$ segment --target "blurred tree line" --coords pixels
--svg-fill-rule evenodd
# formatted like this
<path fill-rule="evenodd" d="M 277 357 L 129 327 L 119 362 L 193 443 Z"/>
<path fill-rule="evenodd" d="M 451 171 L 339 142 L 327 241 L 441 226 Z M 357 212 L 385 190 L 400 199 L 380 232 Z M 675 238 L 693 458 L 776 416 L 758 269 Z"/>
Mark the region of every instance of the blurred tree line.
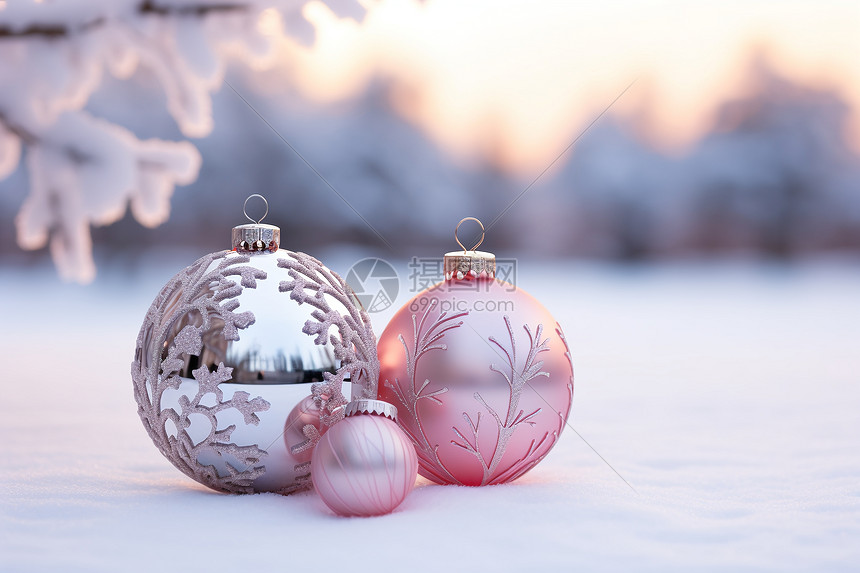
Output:
<path fill-rule="evenodd" d="M 837 92 L 796 84 L 779 76 L 757 59 L 750 65 L 754 88 L 743 98 L 725 102 L 717 112 L 711 129 L 681 155 L 664 153 L 636 133 L 635 119 L 603 118 L 560 162 L 559 168 L 546 174 L 492 229 L 485 246 L 494 251 L 631 260 L 655 257 L 698 256 L 729 253 L 756 253 L 783 258 L 810 253 L 860 250 L 860 159 L 845 137 L 851 108 Z M 465 165 L 452 159 L 420 130 L 399 116 L 390 106 L 391 84 L 380 80 L 356 100 L 321 107 L 294 96 L 283 102 L 267 99 L 239 80 L 232 80 L 262 114 L 325 178 L 324 182 L 227 88 L 215 95 L 215 129 L 209 137 L 195 142 L 204 159 L 197 182 L 176 190 L 169 222 L 156 229 L 145 229 L 128 216 L 117 224 L 92 230 L 97 250 L 125 252 L 176 245 L 210 251 L 228 244 L 230 227 L 243 222 L 242 203 L 250 193 L 262 193 L 271 203 L 267 221 L 282 227 L 284 248 L 311 251 L 329 245 L 348 243 L 379 250 L 381 256 L 434 255 L 452 248 L 452 230 L 462 216 L 476 216 L 489 224 L 530 182 L 509 175 L 490 159 Z M 162 110 L 149 102 L 155 95 L 139 88 L 145 76 L 138 83 L 110 81 L 88 104 L 102 116 L 118 119 L 139 137 L 182 137 Z M 0 184 L 0 254 L 22 256 L 14 241 L 13 219 L 27 185 L 22 169 Z M 356 211 L 386 239 L 386 246 Z"/>

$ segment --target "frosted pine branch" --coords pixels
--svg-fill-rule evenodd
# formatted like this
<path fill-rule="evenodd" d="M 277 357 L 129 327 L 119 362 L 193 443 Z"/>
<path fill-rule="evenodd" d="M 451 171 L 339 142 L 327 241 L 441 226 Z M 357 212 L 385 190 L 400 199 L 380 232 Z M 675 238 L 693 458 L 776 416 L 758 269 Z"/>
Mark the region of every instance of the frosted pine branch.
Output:
<path fill-rule="evenodd" d="M 28 149 L 26 166 L 30 179 L 30 193 L 16 218 L 17 242 L 24 249 L 38 249 L 48 245 L 59 274 L 66 280 L 88 283 L 95 275 L 90 227 L 108 225 L 120 220 L 129 206 L 137 222 L 152 228 L 167 220 L 174 187 L 195 181 L 201 164 L 201 156 L 191 143 L 139 139 L 125 128 L 92 116 L 83 110 L 100 85 L 105 72 L 124 80 L 143 67 L 152 72 L 166 95 L 166 107 L 186 137 L 204 137 L 213 128 L 211 94 L 222 85 L 228 52 L 259 68 L 272 61 L 274 38 L 261 30 L 260 21 L 266 9 L 304 42 L 312 41 L 313 29 L 301 16 L 305 0 L 117 0 L 106 1 L 66 0 L 54 3 L 6 2 L 0 12 L 0 111 L 0 180 L 12 173 L 20 163 L 23 147 Z M 341 16 L 360 17 L 364 11 L 356 1 L 331 1 L 328 6 Z"/>

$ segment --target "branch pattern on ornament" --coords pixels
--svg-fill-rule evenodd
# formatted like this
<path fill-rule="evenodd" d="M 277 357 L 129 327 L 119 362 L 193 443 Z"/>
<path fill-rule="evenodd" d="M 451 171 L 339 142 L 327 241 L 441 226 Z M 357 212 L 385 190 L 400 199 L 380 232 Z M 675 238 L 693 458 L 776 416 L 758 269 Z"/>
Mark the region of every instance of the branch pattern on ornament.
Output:
<path fill-rule="evenodd" d="M 569 394 L 568 407 L 563 417 L 559 411 L 559 416 L 562 417 L 559 428 L 559 435 L 569 415 L 572 404 L 574 389 L 574 370 L 572 362 L 572 357 L 569 345 L 559 323 L 556 323 L 556 332 L 564 345 L 565 351 L 564 357 L 565 356 L 569 364 L 571 371 L 567 386 Z"/>
<path fill-rule="evenodd" d="M 549 373 L 542 370 L 543 360 L 537 360 L 538 355 L 549 350 L 548 338 L 541 340 L 544 326 L 539 323 L 534 334 L 528 325 L 523 326 L 529 340 L 529 349 L 523 366 L 518 369 L 517 360 L 516 341 L 509 316 L 505 315 L 504 320 L 510 340 L 510 350 L 491 335 L 488 340 L 500 349 L 506 359 L 506 364 L 500 367 L 494 363 L 490 365 L 490 370 L 499 373 L 505 380 L 509 388 L 508 407 L 504 417 L 477 392 L 473 395 L 496 422 L 496 442 L 490 456 L 485 455 L 480 443 L 480 437 L 482 417 L 479 411 L 474 419 L 466 412 L 462 412 L 471 439 L 455 425 L 452 429 L 456 437 L 451 443 L 471 453 L 479 463 L 483 472 L 481 485 L 487 485 L 508 482 L 524 474 L 541 460 L 552 447 L 561 430 L 546 433 L 538 440 L 533 438 L 526 453 L 502 471 L 497 471 L 506 451 L 508 442 L 519 425 L 524 424 L 534 426 L 533 418 L 542 410 L 538 408 L 527 414 L 518 407 L 523 390 L 530 381 L 537 377 L 549 377 Z M 544 452 L 530 461 L 533 455 L 542 448 Z"/>
<path fill-rule="evenodd" d="M 316 383 L 311 387 L 314 400 L 321 413 L 320 420 L 324 426 L 331 426 L 343 417 L 343 406 L 348 402 L 342 391 L 342 386 L 348 375 L 353 385 L 362 388 L 358 398 L 376 398 L 379 364 L 376 348 L 376 338 L 366 311 L 358 304 L 351 289 L 341 277 L 327 268 L 315 258 L 304 253 L 290 252 L 289 258 L 278 258 L 278 266 L 287 270 L 291 280 L 281 281 L 279 287 L 280 292 L 290 292 L 290 298 L 300 305 L 306 303 L 314 307 L 311 320 L 306 321 L 302 332 L 315 338 L 315 344 L 322 345 L 331 342 L 335 357 L 342 363 L 335 373 L 324 372 L 324 382 Z M 308 440 L 292 449 L 296 454 L 312 447 L 320 440 L 320 432 L 312 425 L 307 425 L 302 429 Z M 331 304 L 332 300 L 337 301 L 346 310 L 345 314 Z M 330 333 L 331 327 L 336 327 L 338 333 Z"/>
<path fill-rule="evenodd" d="M 219 384 L 231 380 L 232 369 L 220 363 L 215 371 L 210 372 L 206 366 L 194 370 L 192 374 L 197 383 L 197 391 L 193 398 L 183 395 L 179 400 L 181 412 L 161 407 L 163 393 L 169 389 L 178 390 L 183 380 L 179 373 L 184 364 L 183 355 L 199 355 L 203 346 L 202 333 L 208 331 L 214 318 L 223 322 L 222 334 L 225 340 L 239 340 L 239 332 L 256 322 L 252 312 L 234 312 L 239 305 L 237 298 L 244 288 L 256 288 L 258 279 L 266 279 L 266 272 L 241 264 L 249 262 L 248 256 L 228 256 L 231 251 L 222 251 L 201 258 L 171 280 L 162 290 L 149 309 L 137 339 L 135 357 L 131 369 L 139 415 L 150 437 L 159 449 L 177 468 L 190 477 L 215 489 L 235 493 L 251 493 L 251 483 L 265 472 L 265 467 L 256 465 L 268 453 L 256 445 L 240 446 L 230 441 L 236 425 L 218 429 L 217 413 L 232 408 L 241 413 L 246 424 L 257 425 L 260 421 L 256 413 L 269 410 L 270 404 L 259 397 L 251 398 L 247 392 L 237 391 L 226 401 Z M 178 333 L 163 360 L 161 354 L 174 321 L 195 311 L 201 318 L 201 325 L 187 325 Z M 210 422 L 209 435 L 195 444 L 188 432 L 192 415 L 202 416 Z M 204 448 L 217 453 L 225 462 L 227 475 L 220 475 L 214 465 L 203 465 L 197 458 Z M 215 395 L 215 404 L 207 407 L 203 402 L 208 395 Z M 167 426 L 175 427 L 176 435 L 171 435 Z M 228 277 L 239 277 L 239 283 Z M 144 354 L 152 348 L 150 357 Z"/>
<path fill-rule="evenodd" d="M 411 416 L 399 418 L 400 426 L 416 446 L 416 452 L 421 462 L 422 471 L 431 474 L 438 481 L 442 483 L 449 481 L 460 483 L 446 467 L 439 457 L 437 444 L 431 444 L 422 426 L 418 405 L 421 400 L 429 400 L 439 405 L 443 403 L 436 397 L 449 391 L 447 387 L 425 392 L 431 383 L 430 379 L 425 379 L 419 388 L 416 379 L 416 371 L 419 359 L 432 350 L 447 351 L 447 344 L 439 343 L 448 331 L 462 326 L 463 321 L 458 319 L 468 315 L 468 311 L 449 315 L 447 311 L 440 314 L 429 326 L 425 333 L 424 328 L 429 314 L 438 304 L 438 299 L 433 299 L 418 322 L 415 314 L 412 315 L 413 334 L 412 345 L 412 354 L 401 333 L 397 337 L 403 346 L 406 357 L 408 383 L 403 390 L 397 378 L 392 382 L 385 380 L 384 385 L 391 390 Z M 415 419 L 415 428 L 405 421 Z M 440 475 L 435 468 L 442 470 L 446 475 Z"/>

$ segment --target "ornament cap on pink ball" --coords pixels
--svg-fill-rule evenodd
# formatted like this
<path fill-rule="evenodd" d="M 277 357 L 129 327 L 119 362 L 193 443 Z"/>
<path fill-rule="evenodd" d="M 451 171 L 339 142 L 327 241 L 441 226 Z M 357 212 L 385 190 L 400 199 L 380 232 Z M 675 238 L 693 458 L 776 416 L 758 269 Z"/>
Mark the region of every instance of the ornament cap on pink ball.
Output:
<path fill-rule="evenodd" d="M 446 281 L 455 280 L 488 279 L 494 279 L 496 275 L 496 259 L 493 253 L 475 250 L 484 242 L 485 232 L 483 225 L 476 217 L 466 217 L 459 222 L 454 233 L 456 242 L 463 250 L 446 253 L 443 260 L 444 274 Z M 471 249 L 467 249 L 460 240 L 458 234 L 459 228 L 466 221 L 474 221 L 481 227 L 481 236 Z"/>
<path fill-rule="evenodd" d="M 414 486 L 418 468 L 417 455 L 411 441 L 396 424 L 397 408 L 391 404 L 380 400 L 362 399 L 352 401 L 345 407 L 344 419 L 333 426 L 323 435 L 313 451 L 311 462 L 311 473 L 314 487 L 326 505 L 338 515 L 366 517 L 387 514 L 399 506 Z"/>

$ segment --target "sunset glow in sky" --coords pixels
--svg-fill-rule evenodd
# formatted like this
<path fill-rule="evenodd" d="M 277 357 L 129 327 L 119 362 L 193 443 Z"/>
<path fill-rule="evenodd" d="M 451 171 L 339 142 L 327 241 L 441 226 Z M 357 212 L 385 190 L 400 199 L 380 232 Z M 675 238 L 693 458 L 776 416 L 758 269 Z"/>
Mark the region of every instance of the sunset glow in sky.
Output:
<path fill-rule="evenodd" d="M 571 142 L 571 138 L 631 83 L 637 81 L 611 110 L 621 115 L 644 111 L 648 122 L 642 129 L 654 143 L 677 151 L 708 128 L 715 105 L 750 88 L 745 77 L 752 54 L 759 49 L 780 73 L 812 85 L 837 88 L 856 108 L 860 108 L 860 3 L 849 1 L 697 1 L 535 2 L 429 0 L 421 3 L 386 0 L 366 3 L 370 10 L 362 23 L 338 18 L 320 3 L 308 5 L 304 14 L 317 26 L 317 43 L 309 49 L 284 40 L 282 62 L 274 73 L 290 75 L 306 95 L 320 101 L 333 101 L 358 95 L 374 75 L 391 78 L 398 87 L 394 101 L 399 110 L 457 155 L 489 154 L 514 170 L 531 171 L 546 164 Z M 860 119 L 855 112 L 851 140 L 860 144 Z"/>

